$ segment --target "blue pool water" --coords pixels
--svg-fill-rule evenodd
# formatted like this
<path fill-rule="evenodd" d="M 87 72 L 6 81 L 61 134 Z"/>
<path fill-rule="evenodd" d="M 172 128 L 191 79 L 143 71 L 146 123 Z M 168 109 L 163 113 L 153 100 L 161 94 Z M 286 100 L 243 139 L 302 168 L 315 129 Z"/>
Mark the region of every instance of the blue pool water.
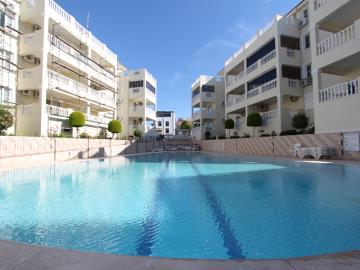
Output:
<path fill-rule="evenodd" d="M 17 241 L 30 244 L 93 252 L 132 255 L 183 258 L 231 259 L 286 258 L 356 250 L 360 249 L 360 167 L 325 164 L 316 164 L 245 157 L 182 153 L 176 154 L 167 153 L 106 160 L 96 160 L 68 163 L 46 167 L 0 172 L 0 239 Z"/>

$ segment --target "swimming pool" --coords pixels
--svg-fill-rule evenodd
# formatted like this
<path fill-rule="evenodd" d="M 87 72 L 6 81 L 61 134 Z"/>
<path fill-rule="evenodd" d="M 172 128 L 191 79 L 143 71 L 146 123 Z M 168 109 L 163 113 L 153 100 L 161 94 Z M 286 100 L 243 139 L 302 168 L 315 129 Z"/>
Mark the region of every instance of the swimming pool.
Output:
<path fill-rule="evenodd" d="M 285 258 L 360 250 L 360 167 L 329 164 L 313 164 L 301 162 L 198 153 L 163 153 L 105 160 L 95 160 L 67 163 L 43 167 L 0 172 L 0 239 L 38 245 L 83 251 L 129 255 L 181 258 L 221 259 L 254 259 Z"/>

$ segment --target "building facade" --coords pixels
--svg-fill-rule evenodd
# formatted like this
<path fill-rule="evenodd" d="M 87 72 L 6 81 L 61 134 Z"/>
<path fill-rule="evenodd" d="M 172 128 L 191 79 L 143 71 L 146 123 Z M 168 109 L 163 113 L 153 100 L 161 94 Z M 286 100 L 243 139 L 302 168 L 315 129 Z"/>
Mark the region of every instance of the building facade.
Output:
<path fill-rule="evenodd" d="M 221 137 L 225 135 L 224 125 L 225 107 L 224 99 L 225 83 L 224 78 L 220 76 L 205 76 L 201 75 L 192 85 L 192 121 L 193 125 L 192 130 L 192 137 L 196 139 L 205 139 L 206 135 L 211 138 Z"/>
<path fill-rule="evenodd" d="M 157 111 L 156 116 L 157 116 L 156 125 L 156 130 L 158 134 L 161 134 L 165 136 L 169 136 L 176 135 L 176 116 L 174 111 Z"/>
<path fill-rule="evenodd" d="M 258 112 L 262 115 L 263 123 L 258 135 L 265 133 L 279 133 L 283 131 L 292 129 L 292 118 L 299 113 L 306 113 L 311 123 L 315 124 L 316 133 L 360 131 L 360 120 L 353 116 L 360 114 L 359 77 L 360 37 L 360 2 L 355 0 L 303 0 L 285 16 L 278 15 L 251 39 L 225 63 L 224 71 L 226 80 L 226 118 L 232 118 L 235 122 L 234 135 L 243 135 L 251 132 L 251 128 L 247 127 L 246 120 L 248 115 L 253 112 Z"/>
<path fill-rule="evenodd" d="M 116 115 L 116 103 L 117 81 L 115 73 L 117 66 L 117 56 L 105 44 L 100 41 L 88 30 L 79 23 L 68 13 L 52 0 L 25 0 L 21 2 L 20 21 L 20 29 L 22 33 L 19 42 L 19 63 L 22 67 L 18 75 L 18 88 L 17 103 L 21 104 L 17 111 L 17 134 L 29 136 L 45 136 L 62 133 L 73 135 L 73 131 L 68 124 L 68 117 L 72 112 L 77 111 L 83 112 L 86 117 L 86 125 L 80 131 L 95 137 Z"/>
<path fill-rule="evenodd" d="M 118 92 L 119 96 L 118 105 L 118 119 L 122 122 L 123 130 L 121 136 L 127 138 L 134 135 L 134 130 L 139 130 L 143 136 L 151 137 L 156 136 L 156 120 L 157 92 L 157 81 L 153 75 L 145 69 L 140 69 L 138 70 L 132 70 L 121 72 L 122 75 L 119 74 L 118 83 Z"/>

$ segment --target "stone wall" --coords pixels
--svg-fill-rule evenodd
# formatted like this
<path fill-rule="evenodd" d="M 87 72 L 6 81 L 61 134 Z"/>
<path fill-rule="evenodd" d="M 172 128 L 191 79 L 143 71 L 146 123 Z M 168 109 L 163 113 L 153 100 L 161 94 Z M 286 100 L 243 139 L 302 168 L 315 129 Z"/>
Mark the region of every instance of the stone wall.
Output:
<path fill-rule="evenodd" d="M 203 141 L 196 141 L 201 147 L 201 151 L 228 153 L 250 155 L 275 156 L 280 157 L 291 157 L 290 148 L 295 144 L 299 143 L 304 147 L 316 147 L 329 146 L 335 148 L 337 154 L 336 159 L 351 160 L 360 160 L 360 153 L 343 153 L 343 138 L 342 134 L 315 134 L 313 135 L 303 135 L 291 136 L 273 137 L 251 138 L 219 140 Z"/>

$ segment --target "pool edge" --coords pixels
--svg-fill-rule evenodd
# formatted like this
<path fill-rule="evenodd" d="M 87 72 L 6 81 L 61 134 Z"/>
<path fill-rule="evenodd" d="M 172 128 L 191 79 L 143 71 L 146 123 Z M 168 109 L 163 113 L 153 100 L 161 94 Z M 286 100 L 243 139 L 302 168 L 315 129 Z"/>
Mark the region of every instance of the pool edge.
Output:
<path fill-rule="evenodd" d="M 158 270 L 169 269 L 183 269 L 192 270 L 215 269 L 220 270 L 245 269 L 290 270 L 314 269 L 325 270 L 331 269 L 335 270 L 360 269 L 360 250 L 356 251 L 333 254 L 315 256 L 287 259 L 253 260 L 209 260 L 187 259 L 177 259 L 131 256 L 91 253 L 75 251 L 46 247 L 28 245 L 10 241 L 0 240 L 0 269 L 5 270 L 10 269 L 25 270 L 38 269 L 50 269 L 54 270 L 67 269 L 85 270 L 106 269 L 110 270 L 115 269 L 139 270 L 140 269 L 154 269 Z"/>

